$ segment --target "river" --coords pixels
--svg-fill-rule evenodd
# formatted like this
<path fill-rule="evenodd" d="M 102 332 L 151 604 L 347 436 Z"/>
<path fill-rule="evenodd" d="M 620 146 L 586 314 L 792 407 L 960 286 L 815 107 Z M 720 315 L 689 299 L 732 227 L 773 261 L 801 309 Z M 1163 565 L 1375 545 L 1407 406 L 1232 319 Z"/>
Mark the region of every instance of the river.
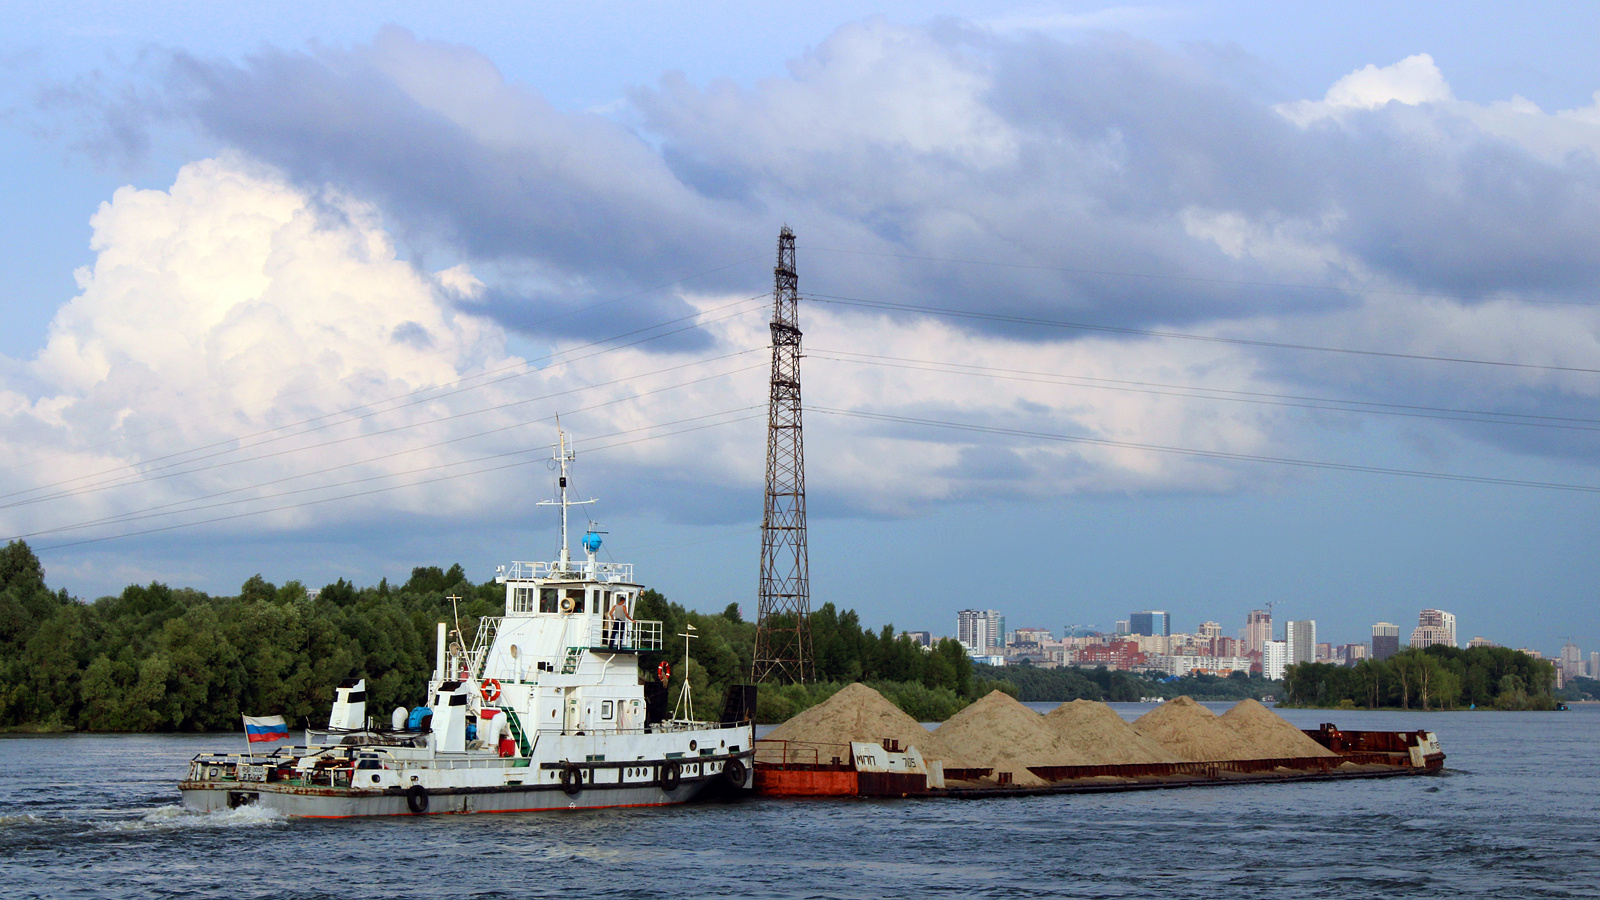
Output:
<path fill-rule="evenodd" d="M 238 735 L 79 735 L 0 738 L 0 897 L 162 898 L 567 897 L 665 898 L 700 897 L 850 898 L 957 897 L 1189 898 L 1600 897 L 1600 779 L 1595 766 L 1600 707 L 1588 704 L 1564 713 L 1283 711 L 1299 727 L 1331 721 L 1346 729 L 1436 730 L 1448 757 L 1446 774 L 1434 777 L 966 801 L 746 801 L 730 804 L 594 812 L 336 821 L 290 821 L 247 809 L 205 816 L 180 809 L 174 783 L 192 754 L 238 745 Z M 1118 711 L 1130 719 L 1149 707 L 1118 703 Z"/>

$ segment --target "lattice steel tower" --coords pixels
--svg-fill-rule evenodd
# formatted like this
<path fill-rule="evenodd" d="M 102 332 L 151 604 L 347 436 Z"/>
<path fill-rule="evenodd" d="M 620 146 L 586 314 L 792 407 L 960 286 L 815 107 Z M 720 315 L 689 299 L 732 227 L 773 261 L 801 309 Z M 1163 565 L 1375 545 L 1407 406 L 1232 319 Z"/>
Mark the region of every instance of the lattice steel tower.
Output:
<path fill-rule="evenodd" d="M 803 682 L 814 677 L 808 620 L 809 590 L 800 374 L 801 331 L 798 327 L 794 233 L 785 225 L 780 232 L 775 272 L 774 315 L 771 323 L 772 355 L 759 601 L 752 680 Z"/>

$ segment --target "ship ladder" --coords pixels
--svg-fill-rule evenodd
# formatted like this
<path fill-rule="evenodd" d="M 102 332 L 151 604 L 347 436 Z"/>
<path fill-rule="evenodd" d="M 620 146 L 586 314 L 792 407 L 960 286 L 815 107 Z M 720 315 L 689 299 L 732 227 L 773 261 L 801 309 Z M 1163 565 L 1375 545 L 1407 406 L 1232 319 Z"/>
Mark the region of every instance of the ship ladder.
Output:
<path fill-rule="evenodd" d="M 530 741 L 515 710 L 509 709 L 503 709 L 513 736 L 516 740 L 523 756 L 531 759 L 533 752 L 533 746 Z"/>
<path fill-rule="evenodd" d="M 576 673 L 584 651 L 584 647 L 568 647 L 562 671 L 562 674 L 574 674 Z"/>

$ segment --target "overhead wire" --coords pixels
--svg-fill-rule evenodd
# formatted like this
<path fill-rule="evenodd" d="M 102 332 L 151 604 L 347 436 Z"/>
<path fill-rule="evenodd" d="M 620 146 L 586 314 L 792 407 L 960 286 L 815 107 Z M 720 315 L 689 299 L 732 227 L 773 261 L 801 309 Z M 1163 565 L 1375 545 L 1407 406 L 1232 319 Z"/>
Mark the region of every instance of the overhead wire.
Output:
<path fill-rule="evenodd" d="M 1410 360 L 1589 374 L 1600 374 L 1600 368 L 1523 363 L 1503 360 L 1490 360 L 1315 345 L 1106 325 L 921 305 L 808 292 L 801 295 L 815 302 L 889 311 L 901 311 L 956 318 L 991 321 L 1053 328 L 1268 348 Z"/>
<path fill-rule="evenodd" d="M 1161 445 L 1031 430 L 990 426 L 920 417 L 807 405 L 806 410 L 822 414 L 908 425 L 1029 438 L 1046 441 L 1115 447 L 1213 459 L 1264 463 L 1287 466 L 1460 482 L 1600 494 L 1600 486 L 1468 475 L 1301 459 Z"/>
<path fill-rule="evenodd" d="M 449 474 L 398 485 L 376 488 L 325 498 L 318 498 L 266 509 L 248 511 L 206 519 L 48 545 L 38 548 L 41 552 L 187 528 L 302 508 L 468 477 L 524 466 L 543 461 L 542 457 L 508 463 L 467 472 Z M 751 414 L 723 421 L 710 423 L 666 433 L 586 447 L 585 452 L 592 453 L 652 440 L 661 439 L 760 418 L 762 414 Z M 680 420 L 616 432 L 601 437 L 615 437 L 672 425 L 764 408 L 764 403 Z M 473 462 L 479 462 L 534 452 L 530 448 L 479 458 Z M 396 475 L 411 474 L 465 463 L 445 463 Z M 599 438 L 584 441 L 589 443 Z"/>
<path fill-rule="evenodd" d="M 112 524 L 120 524 L 277 497 L 336 488 L 389 476 L 384 474 L 256 496 L 239 498 L 201 506 L 190 505 L 209 500 L 351 468 L 509 431 L 555 418 L 555 413 L 471 434 L 314 470 L 140 509 L 73 524 L 42 529 L 9 537 L 4 540 L 18 540 Z M 565 411 L 565 415 L 576 415 L 761 368 L 756 365 L 740 368 L 607 400 L 584 407 Z M 583 390 L 607 386 L 693 365 L 685 364 L 610 382 L 587 386 Z M 751 352 L 747 350 L 701 362 L 718 361 Z"/>
<path fill-rule="evenodd" d="M 828 349 L 813 349 L 806 352 L 806 358 L 864 365 L 1032 383 L 1081 387 L 1165 396 L 1330 411 L 1432 419 L 1513 426 L 1589 431 L 1600 431 L 1600 419 L 1440 407 L 1221 389 L 1211 387 L 1113 379 L 868 354 Z"/>
<path fill-rule="evenodd" d="M 805 245 L 798 249 L 817 252 L 872 256 L 923 262 L 937 262 L 989 267 L 1054 272 L 1060 273 L 1226 286 L 1254 287 L 1367 295 L 1382 295 L 1446 300 L 1487 302 L 1512 298 L 1497 294 L 1469 294 L 1445 292 L 1269 281 L 1160 273 L 1146 273 L 1078 267 L 894 253 L 859 249 L 833 248 Z M 1585 307 L 1596 307 L 1594 303 L 1516 297 L 1517 302 Z"/>
<path fill-rule="evenodd" d="M 133 484 L 141 484 L 150 481 L 153 473 L 256 448 L 323 430 L 335 426 L 370 418 L 425 403 L 434 402 L 449 397 L 534 374 L 547 372 L 553 368 L 579 362 L 746 314 L 752 309 L 736 309 L 721 316 L 707 319 L 698 314 L 669 321 L 563 351 L 543 358 L 547 359 L 598 346 L 603 348 L 587 355 L 556 361 L 545 367 L 534 369 L 525 361 L 495 371 L 523 370 L 497 379 L 441 393 L 434 393 L 444 387 L 459 385 L 461 381 L 442 386 L 435 386 L 395 397 L 355 406 L 239 437 L 143 460 L 139 463 L 126 465 L 2 495 L 0 510 Z M 610 346 L 602 346 L 608 341 L 630 336 L 693 318 L 699 321 L 665 332 Z M 100 482 L 41 496 L 12 499 L 29 493 L 70 484 L 103 475 L 115 476 Z M 153 477 L 162 478 L 175 474 L 186 474 L 282 454 L 266 454 Z M 708 311 L 717 312 L 748 304 L 765 296 L 761 293 Z M 247 444 L 241 442 L 320 421 L 321 424 Z M 370 408 L 397 400 L 406 400 L 397 405 L 379 409 Z M 367 432 L 347 439 L 354 440 L 387 432 Z M 313 449 L 335 442 L 308 445 L 302 449 Z M 159 466 L 149 467 L 150 463 L 174 460 Z M 199 456 L 191 456 L 206 450 L 215 451 Z M 482 411 L 492 411 L 501 407 L 491 407 Z M 457 418 L 464 413 L 442 418 Z M 337 416 L 345 418 L 324 421 Z M 174 459 L 181 456 L 189 456 L 185 459 Z"/>
<path fill-rule="evenodd" d="M 690 281 L 762 258 L 762 253 L 628 294 L 588 304 L 543 318 L 523 326 L 511 327 L 501 326 L 502 331 L 520 334 L 529 333 L 535 328 L 563 318 L 588 312 Z M 146 436 L 196 422 L 201 422 L 237 411 L 231 408 L 114 438 L 81 448 L 83 450 L 95 450 L 131 439 Z M 291 397 L 347 381 L 365 373 L 355 372 L 341 378 L 280 393 L 279 397 Z M 469 346 L 467 341 L 459 341 L 430 352 L 419 354 L 414 358 L 428 358 Z M 264 375 L 207 388 L 210 393 L 258 381 L 269 376 Z M 55 457 L 42 457 L 37 459 L 0 468 L 0 473 L 34 465 Z M 317 363 L 303 363 L 287 371 L 309 368 Z M 183 399 L 186 394 L 178 394 L 172 399 Z M 277 370 L 272 375 L 281 376 L 284 370 Z M 485 372 L 461 380 L 483 376 Z M 432 390 L 439 386 L 434 386 L 423 390 Z"/>

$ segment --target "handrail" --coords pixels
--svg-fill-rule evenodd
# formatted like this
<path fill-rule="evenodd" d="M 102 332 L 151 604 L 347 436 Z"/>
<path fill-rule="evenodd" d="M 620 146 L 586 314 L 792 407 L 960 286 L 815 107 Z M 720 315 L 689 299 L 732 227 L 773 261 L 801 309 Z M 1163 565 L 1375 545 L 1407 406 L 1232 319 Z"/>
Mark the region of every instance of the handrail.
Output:
<path fill-rule="evenodd" d="M 656 620 L 600 620 L 591 622 L 589 641 L 590 648 L 598 650 L 608 649 L 625 651 L 654 650 L 662 649 L 663 622 Z"/>
<path fill-rule="evenodd" d="M 583 560 L 572 560 L 563 568 L 559 562 L 535 561 L 513 561 L 505 570 L 498 580 L 510 581 L 583 580 L 633 584 L 633 564 Z"/>

